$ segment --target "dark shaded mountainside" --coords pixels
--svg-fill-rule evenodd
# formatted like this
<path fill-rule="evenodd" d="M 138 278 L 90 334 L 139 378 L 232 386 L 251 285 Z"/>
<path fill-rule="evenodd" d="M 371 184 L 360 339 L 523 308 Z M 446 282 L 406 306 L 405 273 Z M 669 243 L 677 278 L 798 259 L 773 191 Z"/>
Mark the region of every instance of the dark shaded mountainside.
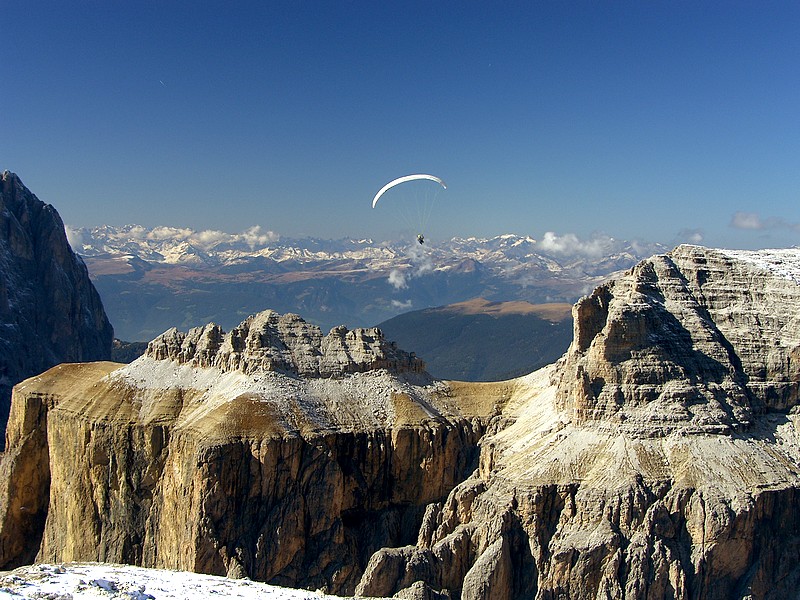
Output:
<path fill-rule="evenodd" d="M 89 278 L 86 266 L 73 252 L 68 244 L 63 223 L 53 207 L 42 202 L 26 188 L 15 174 L 4 170 L 0 189 L 0 430 L 4 430 L 9 408 L 12 385 L 62 362 L 106 360 L 110 357 L 113 332 L 105 313 L 99 296 Z"/>
<path fill-rule="evenodd" d="M 145 355 L 130 365 L 99 363 L 59 366 L 16 386 L 0 475 L 0 564 L 7 567 L 29 561 L 99 560 L 231 575 L 343 594 L 421 598 L 739 599 L 796 598 L 800 577 L 800 250 L 740 252 L 681 246 L 668 254 L 653 256 L 573 306 L 574 334 L 568 351 L 554 364 L 514 380 L 490 383 L 443 382 L 428 376 L 421 361 L 386 340 L 380 330 L 334 328 L 327 334 L 297 316 L 265 310 L 226 332 L 213 323 L 184 333 L 173 329 L 151 342 Z"/>
<path fill-rule="evenodd" d="M 441 307 L 408 312 L 378 324 L 388 339 L 395 340 L 402 348 L 413 348 L 425 361 L 429 372 L 437 378 L 466 381 L 500 381 L 529 373 L 555 361 L 565 352 L 572 338 L 572 324 L 571 305 L 563 303 L 533 304 L 524 301 L 508 302 L 492 302 L 480 298 Z"/>

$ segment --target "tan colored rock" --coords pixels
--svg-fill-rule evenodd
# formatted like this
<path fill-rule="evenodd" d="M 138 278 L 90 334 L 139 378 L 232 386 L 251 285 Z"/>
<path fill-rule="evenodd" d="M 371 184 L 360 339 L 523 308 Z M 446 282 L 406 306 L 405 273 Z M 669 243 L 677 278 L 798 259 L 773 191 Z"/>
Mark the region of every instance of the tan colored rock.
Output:
<path fill-rule="evenodd" d="M 0 464 L 7 477 L 1 481 L 3 528 L 0 532 L 0 564 L 11 565 L 33 558 L 54 562 L 82 560 L 128 563 L 258 579 L 284 585 L 324 588 L 332 592 L 352 592 L 370 555 L 380 547 L 413 542 L 426 504 L 440 500 L 474 467 L 478 440 L 496 407 L 493 399 L 482 408 L 475 399 L 461 407 L 448 386 L 422 373 L 381 368 L 347 373 L 347 365 L 385 364 L 373 352 L 385 343 L 377 332 L 340 332 L 344 342 L 332 344 L 341 350 L 346 344 L 353 358 L 335 378 L 306 378 L 269 369 L 282 356 L 290 356 L 294 369 L 306 342 L 255 358 L 268 326 L 255 324 L 249 331 L 262 331 L 244 362 L 260 360 L 263 368 L 225 369 L 213 365 L 228 342 L 213 324 L 186 334 L 169 332 L 151 344 L 149 354 L 130 364 L 62 365 L 17 386 L 14 397 L 14 420 L 9 451 Z M 34 521 L 25 520 L 17 506 L 36 497 Z M 35 492 L 25 495 L 15 487 L 22 478 L 36 483 Z M 288 324 L 305 329 L 303 323 L 292 318 Z"/>

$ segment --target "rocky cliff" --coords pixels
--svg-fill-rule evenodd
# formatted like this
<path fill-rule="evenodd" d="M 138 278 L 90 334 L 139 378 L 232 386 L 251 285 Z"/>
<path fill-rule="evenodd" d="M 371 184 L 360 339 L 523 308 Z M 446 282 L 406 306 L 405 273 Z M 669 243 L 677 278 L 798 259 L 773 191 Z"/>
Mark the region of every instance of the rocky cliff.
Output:
<path fill-rule="evenodd" d="M 61 365 L 16 386 L 8 433 L 9 451 L 3 459 L 0 495 L 0 563 L 7 566 L 34 560 L 49 561 L 91 560 L 128 563 L 254 578 L 272 583 L 348 592 L 353 590 L 369 557 L 381 547 L 413 542 L 426 505 L 440 500 L 476 466 L 477 443 L 490 417 L 500 409 L 505 383 L 496 387 L 490 403 L 474 391 L 454 394 L 452 388 L 429 378 L 419 360 L 395 347 L 376 329 L 350 331 L 340 326 L 326 335 L 296 316 L 266 311 L 249 318 L 227 334 L 213 324 L 184 333 L 171 330 L 151 342 L 145 355 L 127 367 L 112 363 Z"/>
<path fill-rule="evenodd" d="M 600 287 L 573 307 L 575 336 L 567 354 L 556 364 L 519 380 L 503 415 L 512 425 L 483 439 L 479 470 L 453 490 L 445 501 L 428 507 L 415 545 L 383 549 L 372 557 L 356 591 L 366 595 L 391 595 L 400 591 L 472 598 L 796 598 L 800 583 L 800 448 L 798 400 L 800 377 L 800 251 L 729 252 L 682 245 L 671 253 L 645 260 L 620 279 Z"/>
<path fill-rule="evenodd" d="M 4 431 L 8 414 L 12 385 L 62 362 L 91 361 L 109 359 L 113 333 L 98 295 L 89 278 L 85 265 L 72 251 L 67 241 L 63 224 L 55 209 L 39 200 L 26 188 L 15 174 L 4 171 L 0 183 L 0 432 Z"/>
<path fill-rule="evenodd" d="M 151 343 L 145 356 L 125 368 L 111 363 L 60 366 L 16 386 L 5 453 L 0 468 L 0 561 L 6 565 L 32 560 L 98 560 L 243 575 L 275 583 L 319 587 L 339 593 L 416 598 L 720 598 L 795 598 L 800 587 L 800 391 L 800 250 L 737 252 L 682 246 L 667 254 L 652 257 L 574 305 L 574 341 L 559 362 L 519 379 L 486 385 L 431 380 L 415 358 L 387 344 L 379 330 L 336 330 L 326 335 L 295 316 L 264 312 L 226 333 L 211 325 L 184 334 L 172 330 Z"/>

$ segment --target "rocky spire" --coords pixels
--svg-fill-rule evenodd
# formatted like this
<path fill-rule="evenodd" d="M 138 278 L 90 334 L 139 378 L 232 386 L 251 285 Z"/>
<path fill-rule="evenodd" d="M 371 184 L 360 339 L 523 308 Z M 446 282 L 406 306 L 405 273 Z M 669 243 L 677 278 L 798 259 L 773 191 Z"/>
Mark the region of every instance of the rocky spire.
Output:
<path fill-rule="evenodd" d="M 574 307 L 574 339 L 559 371 L 558 397 L 561 408 L 570 411 L 577 422 L 611 420 L 638 436 L 662 435 L 675 431 L 729 432 L 748 427 L 756 414 L 768 409 L 788 409 L 798 403 L 800 337 L 796 325 L 800 320 L 800 287 L 796 280 L 776 268 L 753 265 L 758 253 L 735 253 L 684 245 L 667 254 L 654 256 L 580 300 Z M 797 249 L 768 251 L 771 257 L 785 266 L 797 263 Z"/>

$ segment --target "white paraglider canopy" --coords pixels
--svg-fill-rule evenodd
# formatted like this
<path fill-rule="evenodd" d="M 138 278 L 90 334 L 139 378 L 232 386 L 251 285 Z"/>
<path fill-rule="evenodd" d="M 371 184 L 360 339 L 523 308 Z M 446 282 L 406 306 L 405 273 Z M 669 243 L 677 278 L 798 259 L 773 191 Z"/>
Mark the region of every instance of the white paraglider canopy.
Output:
<path fill-rule="evenodd" d="M 395 186 L 409 181 L 418 180 L 430 180 L 439 183 L 443 189 L 446 189 L 446 185 L 443 180 L 435 176 L 427 174 L 412 174 L 394 179 L 382 187 L 375 196 L 372 202 L 372 206 L 374 209 L 378 201 L 384 193 Z"/>

